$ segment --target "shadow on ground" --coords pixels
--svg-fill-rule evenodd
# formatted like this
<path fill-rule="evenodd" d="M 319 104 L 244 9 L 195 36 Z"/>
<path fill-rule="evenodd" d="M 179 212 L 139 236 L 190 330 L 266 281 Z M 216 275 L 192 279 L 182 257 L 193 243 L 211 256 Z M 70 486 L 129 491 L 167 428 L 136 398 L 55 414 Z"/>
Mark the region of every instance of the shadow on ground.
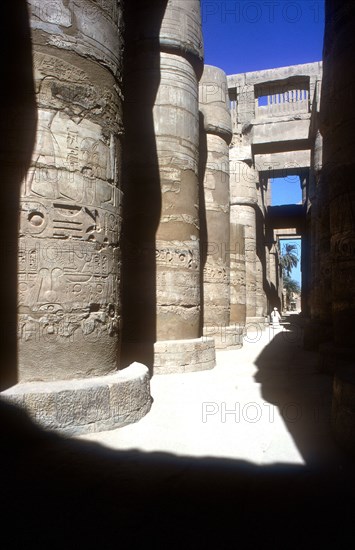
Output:
<path fill-rule="evenodd" d="M 255 380 L 261 384 L 262 395 L 265 400 L 278 408 L 287 428 L 293 439 L 306 464 L 338 464 L 347 459 L 336 445 L 331 435 L 330 418 L 332 395 L 332 377 L 317 370 L 317 353 L 303 350 L 303 320 L 301 315 L 291 314 L 284 317 L 282 329 L 278 331 L 261 353 L 255 362 L 258 369 Z M 273 336 L 273 330 L 270 326 L 270 335 Z"/>
<path fill-rule="evenodd" d="M 162 453 L 116 452 L 91 443 L 68 439 L 42 430 L 32 423 L 26 414 L 13 406 L 0 402 L 1 425 L 0 429 L 2 478 L 1 497 L 1 546 L 5 549 L 23 549 L 33 544 L 38 549 L 98 548 L 102 549 L 131 548 L 201 548 L 228 549 L 237 547 L 248 548 L 308 548 L 334 544 L 341 549 L 353 532 L 354 474 L 351 469 L 328 468 L 324 469 L 283 465 L 258 467 L 242 461 L 182 458 Z"/>

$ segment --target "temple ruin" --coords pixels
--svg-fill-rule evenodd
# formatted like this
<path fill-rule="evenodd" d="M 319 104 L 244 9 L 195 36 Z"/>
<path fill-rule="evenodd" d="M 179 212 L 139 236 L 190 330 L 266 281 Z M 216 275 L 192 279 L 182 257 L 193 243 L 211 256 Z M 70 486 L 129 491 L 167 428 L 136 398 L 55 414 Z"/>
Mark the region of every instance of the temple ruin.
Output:
<path fill-rule="evenodd" d="M 353 449 L 354 373 L 355 314 L 354 225 L 355 197 L 353 179 L 352 122 L 348 109 L 355 74 L 350 70 L 355 41 L 346 12 L 349 3 L 326 2 L 327 15 L 323 61 L 234 75 L 204 64 L 200 0 L 166 0 L 152 4 L 148 1 L 90 0 L 40 2 L 27 1 L 31 33 L 23 43 L 27 70 L 17 78 L 23 84 L 9 104 L 9 114 L 21 104 L 22 118 L 8 134 L 4 167 L 9 208 L 5 215 L 10 237 L 4 303 L 10 314 L 2 332 L 9 346 L 3 357 L 2 397 L 24 407 L 41 425 L 71 434 L 107 429 L 138 421 L 151 409 L 149 380 L 152 375 L 213 369 L 216 349 L 240 349 L 246 330 L 262 328 L 274 307 L 282 307 L 282 278 L 279 241 L 284 234 L 302 238 L 302 312 L 305 322 L 304 347 L 319 350 L 320 369 L 335 373 L 333 419 L 336 437 Z M 300 178 L 302 204 L 271 206 L 271 178 L 290 175 Z M 342 33 L 337 33 L 336 22 L 341 21 Z"/>

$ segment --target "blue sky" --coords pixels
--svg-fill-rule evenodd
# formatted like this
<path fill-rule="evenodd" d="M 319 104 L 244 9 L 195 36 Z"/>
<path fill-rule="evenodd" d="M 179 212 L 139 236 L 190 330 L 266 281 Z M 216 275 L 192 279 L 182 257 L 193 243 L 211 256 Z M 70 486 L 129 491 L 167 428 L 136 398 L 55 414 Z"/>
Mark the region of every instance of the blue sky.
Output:
<path fill-rule="evenodd" d="M 322 57 L 322 52 L 324 25 L 324 0 L 298 0 L 297 2 L 285 0 L 238 0 L 202 0 L 201 4 L 205 51 L 205 63 L 218 66 L 228 74 L 232 74 L 277 67 L 319 61 Z"/>
<path fill-rule="evenodd" d="M 205 63 L 222 68 L 228 75 L 271 68 L 320 61 L 322 57 L 324 26 L 324 0 L 300 0 L 296 1 L 280 0 L 238 0 L 201 0 L 205 55 Z M 280 181 L 273 181 L 272 204 L 298 203 L 302 198 L 298 179 L 293 176 Z M 300 265 L 292 273 L 291 277 L 300 282 L 301 278 Z M 300 255 L 300 241 L 288 241 L 296 244 Z"/>
<path fill-rule="evenodd" d="M 286 204 L 297 204 L 302 202 L 302 194 L 299 177 L 294 175 L 289 176 L 284 178 L 273 178 L 271 181 L 271 204 L 274 206 Z"/>

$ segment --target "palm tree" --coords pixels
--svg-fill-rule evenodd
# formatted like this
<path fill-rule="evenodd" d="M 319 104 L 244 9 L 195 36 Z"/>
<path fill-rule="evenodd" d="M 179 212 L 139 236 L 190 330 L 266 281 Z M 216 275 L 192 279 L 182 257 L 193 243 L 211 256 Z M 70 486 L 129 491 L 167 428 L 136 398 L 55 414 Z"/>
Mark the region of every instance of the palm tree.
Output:
<path fill-rule="evenodd" d="M 289 276 L 285 276 L 283 279 L 283 286 L 286 290 L 287 296 L 290 297 L 293 293 L 297 294 L 300 293 L 300 286 L 298 282 L 290 278 Z"/>
<path fill-rule="evenodd" d="M 299 260 L 297 254 L 294 253 L 295 250 L 297 250 L 297 245 L 288 243 L 283 246 L 283 253 L 280 259 L 280 264 L 282 268 L 283 277 L 290 277 L 293 267 L 297 267 Z"/>
<path fill-rule="evenodd" d="M 285 289 L 286 293 L 286 306 L 290 306 L 290 304 L 293 298 L 294 298 L 294 294 L 299 294 L 301 290 L 298 282 L 290 278 L 289 276 L 285 275 L 283 278 L 283 288 Z"/>

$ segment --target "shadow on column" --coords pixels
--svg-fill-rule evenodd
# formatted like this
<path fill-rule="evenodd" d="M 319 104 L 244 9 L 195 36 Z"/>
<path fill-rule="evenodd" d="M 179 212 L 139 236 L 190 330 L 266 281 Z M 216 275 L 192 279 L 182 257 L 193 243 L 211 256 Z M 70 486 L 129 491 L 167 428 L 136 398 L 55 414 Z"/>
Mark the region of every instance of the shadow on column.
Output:
<path fill-rule="evenodd" d="M 138 0 L 126 0 L 125 5 L 125 44 L 124 71 L 124 117 L 125 135 L 123 155 L 123 179 L 122 183 L 123 195 L 122 260 L 122 367 L 126 367 L 133 361 L 143 362 L 153 374 L 154 346 L 156 339 L 156 254 L 155 239 L 161 212 L 161 196 L 160 177 L 153 116 L 153 110 L 160 81 L 160 56 L 159 33 L 168 0 L 161 0 L 154 3 Z"/>
<path fill-rule="evenodd" d="M 17 382 L 17 268 L 18 246 L 18 222 L 20 187 L 29 167 L 35 139 L 37 116 L 34 85 L 30 28 L 26 0 L 18 0 L 14 2 L 5 2 L 2 8 L 0 34 L 1 67 L 0 118 L 1 151 L 0 164 L 0 176 L 2 195 L 2 230 L 0 287 L 1 291 L 1 337 L 0 389 L 4 390 Z"/>

